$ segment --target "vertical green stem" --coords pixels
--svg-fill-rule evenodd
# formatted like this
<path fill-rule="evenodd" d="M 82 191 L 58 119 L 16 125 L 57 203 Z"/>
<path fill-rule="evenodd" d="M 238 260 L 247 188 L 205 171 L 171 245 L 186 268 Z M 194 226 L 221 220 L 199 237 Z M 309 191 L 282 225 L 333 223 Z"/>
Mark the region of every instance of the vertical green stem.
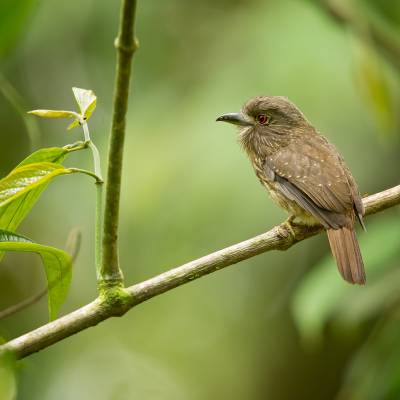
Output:
<path fill-rule="evenodd" d="M 119 211 L 122 167 L 125 132 L 126 117 L 131 74 L 131 67 L 133 54 L 138 46 L 134 33 L 136 8 L 136 0 L 122 0 L 119 32 L 115 44 L 117 51 L 117 62 L 114 95 L 113 106 L 113 113 L 109 147 L 108 166 L 104 219 L 103 242 L 103 261 L 101 271 L 101 277 L 100 288 L 104 288 L 116 286 L 123 286 L 123 276 L 119 266 L 118 251 L 118 241 Z"/>
<path fill-rule="evenodd" d="M 103 179 L 102 176 L 99 152 L 97 148 L 91 140 L 90 140 L 88 145 L 92 152 L 93 157 L 94 169 L 95 174 L 101 179 Z"/>
<path fill-rule="evenodd" d="M 94 172 L 97 177 L 101 179 L 100 181 L 96 181 L 96 201 L 95 234 L 95 261 L 97 280 L 100 281 L 101 279 L 102 253 L 102 235 L 103 203 L 103 191 L 104 183 L 102 180 L 102 176 L 100 158 L 99 152 L 97 148 L 91 139 L 87 123 L 84 120 L 81 124 L 83 129 L 85 141 L 88 145 L 92 152 L 94 168 Z"/>
<path fill-rule="evenodd" d="M 100 281 L 101 279 L 102 253 L 102 230 L 103 208 L 103 190 L 104 182 L 96 182 L 96 211 L 95 234 L 95 260 L 97 280 Z"/>

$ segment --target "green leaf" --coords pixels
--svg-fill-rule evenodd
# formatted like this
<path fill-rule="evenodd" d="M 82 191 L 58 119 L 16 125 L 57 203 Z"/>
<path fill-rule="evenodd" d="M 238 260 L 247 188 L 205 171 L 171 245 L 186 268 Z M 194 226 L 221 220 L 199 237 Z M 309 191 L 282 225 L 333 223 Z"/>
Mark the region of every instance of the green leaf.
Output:
<path fill-rule="evenodd" d="M 59 110 L 55 110 L 40 109 L 36 110 L 33 110 L 28 112 L 28 114 L 36 115 L 37 116 L 47 118 L 76 118 L 80 119 L 80 115 L 75 112 L 71 111 Z"/>
<path fill-rule="evenodd" d="M 45 162 L 57 163 L 61 163 L 70 152 L 76 150 L 71 147 L 62 147 L 64 148 L 56 147 L 51 147 L 49 148 L 44 148 L 37 151 L 31 154 L 18 164 L 17 168 L 18 167 L 34 163 Z"/>
<path fill-rule="evenodd" d="M 324 327 L 328 321 L 333 321 L 342 327 L 350 328 L 355 326 L 363 321 L 376 315 L 389 304 L 399 298 L 398 289 L 400 282 L 400 270 L 388 270 L 400 252 L 400 223 L 398 219 L 393 219 L 388 216 L 368 225 L 368 233 L 362 233 L 359 238 L 361 250 L 363 255 L 367 276 L 367 283 L 365 287 L 353 286 L 343 281 L 340 277 L 331 254 L 322 260 L 303 280 L 293 298 L 292 309 L 296 323 L 305 340 L 311 340 L 320 338 Z"/>
<path fill-rule="evenodd" d="M 48 184 L 43 184 L 43 185 L 32 190 L 9 203 L 0 207 L 0 229 L 4 229 L 12 231 L 16 230 L 22 221 L 30 211 Z M 41 149 L 33 153 L 23 160 L 16 168 L 24 166 L 34 163 L 42 162 L 61 163 L 69 153 L 78 149 L 78 146 L 71 146 L 62 148 L 54 147 Z"/>
<path fill-rule="evenodd" d="M 70 150 L 61 148 L 51 148 L 47 149 L 42 149 L 32 154 L 24 160 L 7 176 L 0 180 L 0 229 L 15 231 L 30 211 L 41 195 L 53 177 L 60 175 L 73 172 L 65 168 L 61 165 L 50 162 L 36 162 L 39 160 L 47 160 L 62 161 Z M 0 250 L 0 260 L 5 255 Z"/>
<path fill-rule="evenodd" d="M 79 120 L 75 119 L 67 128 L 67 130 L 70 130 L 74 128 L 79 125 Z"/>
<path fill-rule="evenodd" d="M 74 87 L 72 89 L 81 114 L 85 120 L 88 120 L 93 112 L 96 106 L 97 98 L 93 91 Z"/>
<path fill-rule="evenodd" d="M 79 121 L 84 118 L 79 114 L 77 113 L 72 111 L 58 110 L 51 110 L 39 109 L 37 110 L 33 110 L 28 112 L 28 114 L 36 115 L 37 116 L 47 118 L 74 118 L 74 121 L 67 127 L 68 131 L 74 127 L 79 125 Z"/>
<path fill-rule="evenodd" d="M 17 388 L 15 376 L 15 372 L 16 362 L 15 357 L 11 352 L 0 353 L 0 400 L 15 400 L 17 393 Z M 3 342 L 0 340 L 0 344 Z"/>
<path fill-rule="evenodd" d="M 68 293 L 71 281 L 72 271 L 72 261 L 70 255 L 64 251 L 53 247 L 41 245 L 33 242 L 27 238 L 5 230 L 0 230 L 0 251 L 27 252 L 34 252 L 39 254 L 42 260 L 45 270 L 48 288 L 48 304 L 50 321 L 55 319 Z"/>
<path fill-rule="evenodd" d="M 34 163 L 15 168 L 8 176 L 0 180 L 0 207 L 5 206 L 19 197 L 29 192 L 34 189 L 42 187 L 50 182 L 56 176 L 73 173 L 74 171 L 59 164 L 47 162 L 41 162 L 39 163 Z"/>

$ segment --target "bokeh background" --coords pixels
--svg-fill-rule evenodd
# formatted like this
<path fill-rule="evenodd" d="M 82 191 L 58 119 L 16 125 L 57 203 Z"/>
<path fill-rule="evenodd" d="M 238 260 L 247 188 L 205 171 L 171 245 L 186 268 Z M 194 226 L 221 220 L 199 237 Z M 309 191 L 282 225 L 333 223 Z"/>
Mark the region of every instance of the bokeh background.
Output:
<path fill-rule="evenodd" d="M 138 1 L 137 33 L 141 46 L 135 56 L 132 90 L 128 118 L 121 207 L 120 256 L 127 284 L 133 284 L 190 260 L 266 231 L 287 216 L 269 200 L 237 143 L 234 127 L 215 123 L 216 115 L 238 110 L 249 97 L 262 94 L 288 96 L 341 151 L 358 182 L 362 193 L 373 193 L 399 184 L 399 149 L 400 2 L 391 0 L 282 1 L 240 0 L 167 1 Z M 375 400 L 400 398 L 400 218 L 399 209 L 393 209 L 367 219 L 368 232 L 358 234 L 368 273 L 368 284 L 365 288 L 351 287 L 340 279 L 323 235 L 308 240 L 284 252 L 271 252 L 251 259 L 152 299 L 119 319 L 114 318 L 19 362 L 15 376 L 19 400 L 116 399 L 188 399 L 304 399 Z M 99 104 L 90 122 L 91 134 L 101 151 L 105 170 L 115 64 L 113 41 L 117 31 L 119 2 L 86 1 L 2 0 L 0 4 L 0 172 L 4 175 L 34 148 L 67 144 L 82 138 L 79 128 L 67 133 L 64 121 L 34 120 L 23 113 L 33 108 L 73 108 L 72 85 L 95 90 Z M 41 243 L 64 247 L 69 231 L 78 226 L 83 231 L 82 247 L 74 268 L 72 287 L 63 314 L 85 304 L 96 296 L 93 254 L 94 186 L 86 176 L 65 176 L 54 181 L 18 231 Z M 0 265 L 0 305 L 2 309 L 39 291 L 45 284 L 42 267 L 36 255 L 7 255 Z M 7 341 L 48 321 L 46 299 L 22 312 L 0 321 L 0 336 Z M 71 154 L 66 164 L 91 169 L 91 154 L 84 152 Z M 12 382 L 3 375 L 3 385 Z"/>

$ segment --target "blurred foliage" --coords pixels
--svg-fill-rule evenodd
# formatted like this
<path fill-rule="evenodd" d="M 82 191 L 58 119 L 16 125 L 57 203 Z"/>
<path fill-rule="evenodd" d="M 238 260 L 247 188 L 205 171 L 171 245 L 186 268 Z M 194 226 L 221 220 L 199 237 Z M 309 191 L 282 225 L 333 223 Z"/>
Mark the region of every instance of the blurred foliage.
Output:
<path fill-rule="evenodd" d="M 391 217 L 382 217 L 368 225 L 368 235 L 362 235 L 360 242 L 369 283 L 364 287 L 353 287 L 335 278 L 338 274 L 334 260 L 328 256 L 321 261 L 305 279 L 301 282 L 293 299 L 294 316 L 305 340 L 310 340 L 322 337 L 324 327 L 332 320 L 343 328 L 354 328 L 373 318 L 378 318 L 384 310 L 399 302 L 398 284 L 400 279 L 400 271 L 396 268 L 400 255 L 400 221 Z"/>
<path fill-rule="evenodd" d="M 333 2 L 351 8 L 353 19 L 345 23 L 327 13 L 320 0 L 247 1 L 207 0 L 202 2 L 139 0 L 138 33 L 141 47 L 135 55 L 132 100 L 128 117 L 121 216 L 121 260 L 127 282 L 132 283 L 266 230 L 286 217 L 266 196 L 228 127 L 216 126 L 215 116 L 239 109 L 247 98 L 260 94 L 288 95 L 343 153 L 362 191 L 372 193 L 399 183 L 399 126 L 397 112 L 399 101 L 399 65 L 396 56 L 400 25 L 398 2 L 366 0 Z M 206 398 L 253 399 L 395 399 L 399 397 L 397 348 L 400 332 L 396 287 L 399 283 L 398 211 L 394 210 L 367 219 L 368 232 L 358 235 L 369 273 L 366 288 L 349 287 L 339 279 L 324 237 L 312 238 L 285 252 L 267 253 L 158 297 L 120 319 L 110 320 L 27 359 L 19 372 L 19 399 L 66 399 L 92 397 L 98 399 L 202 399 Z M 44 0 L 40 2 L 2 2 L 0 25 L 3 30 L 6 15 L 14 20 L 0 40 L 2 58 L 1 72 L 22 96 L 29 110 L 47 105 L 73 107 L 68 91 L 71 86 L 92 87 L 98 96 L 97 115 L 92 116 L 92 132 L 105 160 L 115 61 L 113 42 L 117 27 L 118 6 L 114 3 L 94 1 L 59 3 Z M 77 225 L 83 226 L 83 247 L 74 272 L 71 295 L 64 309 L 71 310 L 95 297 L 93 248 L 94 190 L 82 180 L 55 182 L 20 228 L 22 233 L 62 247 L 66 231 Z M 0 268 L 0 306 L 4 308 L 36 292 L 42 286 L 40 266 L 27 257 L 7 256 Z M 8 171 L 29 152 L 29 140 L 17 110 L 4 98 L 0 96 L 1 145 L 1 172 Z M 0 323 L 0 334 L 10 339 L 46 321 L 46 305 L 41 303 Z M 43 145 L 53 146 L 64 144 L 65 129 L 61 121 L 41 123 Z M 83 155 L 74 152 L 69 162 L 89 163 Z M 305 329 L 316 334 L 304 340 Z M 388 125 L 392 135 L 381 135 Z"/>
<path fill-rule="evenodd" d="M 12 0 L 3 0 L 0 4 L 0 58 L 2 58 L 8 50 L 12 49 L 15 43 L 20 36 L 22 31 L 26 29 L 27 21 L 34 8 L 35 2 L 34 0 L 20 0 L 16 2 Z"/>
<path fill-rule="evenodd" d="M 0 355 L 0 399 L 5 400 L 15 400 L 17 393 L 17 388 L 15 376 L 15 370 L 16 364 L 14 356 L 10 353 L 7 353 Z"/>

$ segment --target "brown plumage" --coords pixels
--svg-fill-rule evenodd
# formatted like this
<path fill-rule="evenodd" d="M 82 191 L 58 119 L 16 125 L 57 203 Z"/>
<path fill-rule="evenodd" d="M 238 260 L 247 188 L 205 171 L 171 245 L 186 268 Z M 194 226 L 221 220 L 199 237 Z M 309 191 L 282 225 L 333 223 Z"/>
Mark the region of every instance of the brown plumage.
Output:
<path fill-rule="evenodd" d="M 339 271 L 344 279 L 350 283 L 365 284 L 364 265 L 354 230 L 355 218 L 363 225 L 364 208 L 355 181 L 336 148 L 312 126 L 298 108 L 285 97 L 261 96 L 249 100 L 244 106 L 241 113 L 226 114 L 218 118 L 217 121 L 225 121 L 240 126 L 239 139 L 251 161 L 257 176 L 261 182 L 268 190 L 274 201 L 303 223 L 310 224 L 321 223 L 327 231 L 330 246 L 337 263 Z"/>

